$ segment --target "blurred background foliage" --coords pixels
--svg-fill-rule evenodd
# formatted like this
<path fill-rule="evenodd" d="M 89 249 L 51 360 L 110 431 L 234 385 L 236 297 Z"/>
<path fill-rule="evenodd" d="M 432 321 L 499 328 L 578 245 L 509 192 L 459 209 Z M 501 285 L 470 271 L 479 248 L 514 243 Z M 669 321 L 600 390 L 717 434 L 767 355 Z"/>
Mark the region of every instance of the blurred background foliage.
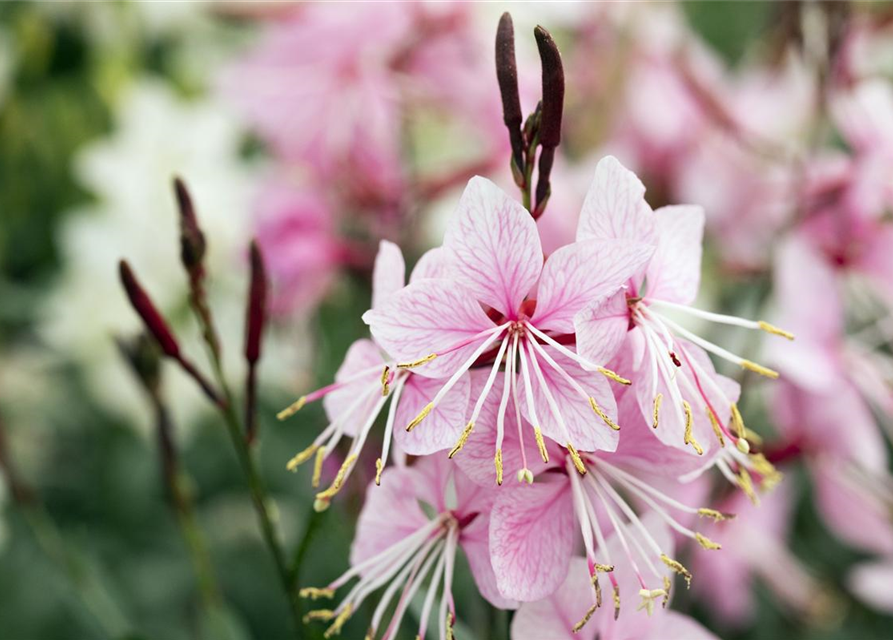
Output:
<path fill-rule="evenodd" d="M 0 3 L 0 415 L 6 431 L 5 453 L 22 480 L 21 505 L 8 496 L 3 509 L 0 555 L 0 639 L 9 640 L 248 638 L 271 639 L 289 637 L 289 617 L 267 550 L 261 545 L 236 461 L 218 420 L 204 417 L 181 447 L 182 461 L 223 596 L 218 602 L 203 603 L 184 541 L 161 479 L 157 444 L 91 399 L 76 363 L 57 362 L 34 375 L 19 368 L 18 354 L 45 348 L 34 329 L 44 292 L 62 268 L 57 231 L 65 215 L 92 198 L 71 173 L 74 154 L 86 143 L 110 132 L 114 100 L 132 77 L 150 75 L 161 79 L 187 97 L 207 88 L 196 55 L 213 57 L 236 47 L 250 35 L 235 17 L 217 11 L 182 26 L 162 24 L 165 4 L 151 10 L 129 3 Z M 302 583 L 322 584 L 340 574 L 345 567 L 358 500 L 342 500 L 325 514 L 312 514 L 310 488 L 284 471 L 283 454 L 305 447 L 323 417 L 319 407 L 312 407 L 287 426 L 276 422 L 273 414 L 292 399 L 276 391 L 263 394 L 260 460 L 290 547 L 296 546 L 303 562 Z M 683 5 L 691 26 L 732 64 L 766 41 L 781 3 L 741 2 L 696 2 Z M 361 312 L 368 307 L 370 289 L 360 278 L 350 278 L 322 306 L 313 319 L 315 383 L 330 380 L 354 336 L 362 334 Z M 845 620 L 822 627 L 785 617 L 767 593 L 760 590 L 760 616 L 753 627 L 729 639 L 806 638 L 891 638 L 893 621 L 849 601 Z M 794 551 L 832 584 L 856 556 L 824 531 L 806 498 L 797 509 Z M 508 614 L 485 608 L 464 571 L 456 592 L 465 623 L 483 638 L 507 638 Z M 363 615 L 345 630 L 345 638 L 361 637 Z M 322 637 L 320 628 L 304 627 L 302 638 Z M 360 488 L 370 479 L 358 472 L 351 480 Z M 159 229 L 159 239 L 173 239 L 173 229 Z M 69 317 L 67 323 L 90 323 L 90 317 Z M 32 391 L 24 396 L 10 392 L 25 385 Z M 679 607 L 691 607 L 682 594 Z M 196 53 L 199 42 L 211 45 Z"/>

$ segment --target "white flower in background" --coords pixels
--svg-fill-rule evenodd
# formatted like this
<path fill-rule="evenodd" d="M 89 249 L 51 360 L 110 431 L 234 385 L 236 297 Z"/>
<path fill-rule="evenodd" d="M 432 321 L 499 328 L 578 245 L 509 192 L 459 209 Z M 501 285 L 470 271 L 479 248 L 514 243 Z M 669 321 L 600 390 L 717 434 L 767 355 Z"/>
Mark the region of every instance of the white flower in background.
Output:
<path fill-rule="evenodd" d="M 243 375 L 242 341 L 247 278 L 247 245 L 250 238 L 250 203 L 253 172 L 239 154 L 241 130 L 222 104 L 206 98 L 189 101 L 176 96 L 169 87 L 149 79 L 136 82 L 120 101 L 116 114 L 116 130 L 108 137 L 86 146 L 75 159 L 74 170 L 80 184 L 95 196 L 96 202 L 70 213 L 57 235 L 63 262 L 62 274 L 44 310 L 42 333 L 61 361 L 73 360 L 81 366 L 91 392 L 106 407 L 144 427 L 149 423 L 143 394 L 117 351 L 112 337 L 136 332 L 142 326 L 119 283 L 117 261 L 126 257 L 196 363 L 206 363 L 195 320 L 189 311 L 185 273 L 180 263 L 178 216 L 172 188 L 172 177 L 179 174 L 190 188 L 209 246 L 206 262 L 209 294 L 224 348 L 224 358 L 233 383 Z M 166 394 L 176 417 L 186 425 L 207 402 L 193 384 L 172 365 L 165 368 Z M 267 380 L 286 379 L 282 366 L 290 351 L 282 348 L 267 348 L 260 375 Z"/>

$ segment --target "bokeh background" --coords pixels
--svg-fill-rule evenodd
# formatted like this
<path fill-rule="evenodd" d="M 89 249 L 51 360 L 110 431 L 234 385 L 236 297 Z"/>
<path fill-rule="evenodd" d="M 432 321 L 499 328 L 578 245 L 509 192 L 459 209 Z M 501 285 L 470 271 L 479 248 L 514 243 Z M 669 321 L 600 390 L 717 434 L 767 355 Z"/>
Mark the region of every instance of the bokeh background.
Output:
<path fill-rule="evenodd" d="M 795 205 L 779 193 L 791 179 L 783 159 L 820 146 L 845 150 L 846 141 L 815 117 L 815 85 L 826 81 L 850 29 L 878 35 L 861 53 L 873 76 L 893 78 L 892 7 L 879 3 L 638 3 L 634 6 L 543 4 L 427 7 L 381 4 L 332 7 L 253 3 L 1 3 L 0 10 L 0 447 L 6 473 L 0 485 L 0 636 L 3 640 L 86 639 L 288 638 L 294 635 L 273 564 L 260 538 L 238 464 L 220 421 L 187 379 L 167 365 L 161 372 L 180 461 L 221 597 L 208 601 L 199 589 L 191 556 L 166 489 L 151 405 L 114 343 L 140 327 L 117 281 L 116 260 L 127 256 L 198 362 L 204 357 L 188 308 L 171 178 L 180 174 L 191 188 L 209 243 L 209 294 L 221 327 L 227 373 L 239 381 L 249 239 L 257 236 L 271 266 L 274 316 L 262 362 L 259 461 L 287 547 L 301 560 L 301 583 L 322 584 L 343 572 L 367 476 L 358 469 L 344 498 L 324 514 L 314 514 L 307 477 L 286 472 L 285 461 L 309 442 L 325 421 L 320 407 L 309 407 L 290 422 L 278 423 L 274 414 L 302 392 L 330 381 L 348 345 L 366 331 L 359 317 L 369 305 L 371 264 L 380 237 L 399 241 L 411 260 L 435 243 L 466 179 L 479 172 L 511 187 L 492 53 L 496 21 L 506 8 L 515 16 L 524 102 L 532 106 L 538 94 L 539 65 L 529 32 L 539 22 L 551 30 L 564 55 L 568 81 L 564 142 L 553 179 L 553 200 L 543 224 L 572 229 L 595 160 L 610 150 L 641 174 L 653 206 L 668 201 L 699 201 L 717 216 L 707 247 L 703 295 L 711 307 L 751 316 L 767 302 L 772 280 L 771 252 Z M 674 603 L 726 639 L 879 639 L 893 637 L 893 618 L 851 592 L 850 569 L 875 554 L 832 533 L 819 514 L 808 473 L 796 464 L 784 469 L 789 513 L 779 549 L 762 550 L 760 522 L 739 544 L 756 548 L 752 582 L 720 585 L 746 606 L 731 613 L 694 593 L 680 593 Z M 457 581 L 464 639 L 507 639 L 509 614 L 485 607 L 466 572 Z M 746 407 L 750 426 L 768 437 L 773 433 L 772 406 L 759 386 Z M 786 598 L 779 585 L 789 574 L 786 561 L 808 574 L 807 589 Z M 729 113 L 754 133 L 748 140 L 729 133 Z M 357 79 L 347 67 L 359 58 L 374 68 Z M 360 638 L 362 619 L 344 634 Z M 323 637 L 311 625 L 299 637 Z"/>

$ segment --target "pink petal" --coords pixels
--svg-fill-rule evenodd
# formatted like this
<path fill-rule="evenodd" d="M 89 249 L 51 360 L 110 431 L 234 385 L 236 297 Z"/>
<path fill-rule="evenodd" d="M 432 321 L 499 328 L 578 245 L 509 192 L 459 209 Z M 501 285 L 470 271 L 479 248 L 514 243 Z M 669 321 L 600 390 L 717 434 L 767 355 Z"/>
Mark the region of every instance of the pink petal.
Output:
<path fill-rule="evenodd" d="M 445 236 L 444 247 L 449 253 L 452 267 L 460 281 L 470 290 L 477 300 L 494 308 L 510 318 L 515 318 L 519 305 L 537 282 L 543 265 L 542 251 L 536 225 L 528 211 L 490 181 L 476 176 L 469 181 Z"/>
<path fill-rule="evenodd" d="M 429 279 L 434 278 L 441 279 L 450 277 L 449 266 L 449 260 L 446 251 L 441 247 L 436 247 L 425 252 L 418 261 L 412 271 L 410 278 L 410 283 L 423 279 Z"/>
<path fill-rule="evenodd" d="M 496 607 L 502 609 L 514 609 L 518 604 L 514 601 L 506 598 L 500 594 L 497 584 L 497 580 L 491 562 L 489 547 L 489 537 L 490 517 L 489 513 L 482 513 L 461 532 L 460 544 L 466 556 L 474 579 L 480 593 L 486 600 Z"/>
<path fill-rule="evenodd" d="M 564 479 L 557 478 L 552 481 L 537 482 L 532 485 L 521 484 L 502 487 L 491 515 L 490 532 L 490 553 L 499 591 L 504 597 L 520 601 L 538 600 L 550 594 L 558 588 L 566 577 L 574 540 L 574 515 L 569 483 Z"/>
<path fill-rule="evenodd" d="M 345 421 L 347 435 L 354 436 L 368 419 L 378 398 L 372 391 L 377 384 L 380 377 L 380 370 L 329 393 L 323 399 L 323 405 L 330 422 L 340 418 Z M 354 342 L 348 350 L 344 361 L 335 376 L 335 381 L 339 382 L 361 371 L 378 365 L 384 368 L 384 362 L 377 346 L 371 340 L 361 339 Z M 362 394 L 368 394 L 368 399 L 362 402 L 348 415 L 342 415 Z"/>
<path fill-rule="evenodd" d="M 629 308 L 627 302 L 627 288 L 621 287 L 615 291 L 595 299 L 574 317 L 574 324 L 577 340 L 577 352 L 589 361 L 595 363 L 607 363 L 617 352 L 622 345 L 629 327 Z"/>
<path fill-rule="evenodd" d="M 379 251 L 375 260 L 372 277 L 372 308 L 380 308 L 392 294 L 403 288 L 405 281 L 405 262 L 400 248 L 396 244 L 382 239 L 379 246 Z"/>
<path fill-rule="evenodd" d="M 411 432 L 407 432 L 405 428 L 435 396 L 445 383 L 446 379 L 433 379 L 412 375 L 403 388 L 395 418 L 394 435 L 396 441 L 406 453 L 413 455 L 426 455 L 452 448 L 465 426 L 466 411 L 469 401 L 470 384 L 467 374 L 462 376 L 425 419 Z"/>
<path fill-rule="evenodd" d="M 413 361 L 432 353 L 445 349 L 494 325 L 468 291 L 453 281 L 436 279 L 426 279 L 412 283 L 391 296 L 383 306 L 366 312 L 362 318 L 370 327 L 371 333 L 380 346 L 398 361 Z M 445 377 L 453 373 L 471 354 L 480 343 L 474 342 L 412 370 L 417 374 L 428 377 Z"/>
<path fill-rule="evenodd" d="M 561 248 L 551 255 L 545 263 L 537 293 L 537 305 L 532 321 L 539 329 L 570 333 L 574 331 L 573 317 L 589 304 L 616 290 L 639 272 L 648 261 L 654 251 L 653 246 L 615 240 L 589 240 L 575 243 Z"/>
<path fill-rule="evenodd" d="M 571 627 L 584 617 L 591 604 L 592 597 L 587 563 L 584 558 L 578 557 L 571 560 L 569 572 L 565 581 L 557 591 L 544 599 L 523 604 L 516 613 L 512 621 L 511 640 L 594 640 L 597 631 L 596 624 L 587 624 L 580 633 L 574 634 Z"/>
<path fill-rule="evenodd" d="M 582 208 L 577 234 L 577 240 L 592 238 L 601 239 L 625 239 L 652 245 L 656 244 L 654 215 L 644 198 L 645 188 L 635 174 L 628 170 L 613 156 L 607 156 L 600 161 Z"/>
<path fill-rule="evenodd" d="M 719 640 L 719 638 L 694 619 L 690 617 L 675 611 L 667 611 L 659 616 L 655 616 L 654 622 L 649 633 L 642 637 L 642 640 Z"/>
<path fill-rule="evenodd" d="M 697 295 L 700 277 L 703 232 L 704 224 L 704 212 L 701 207 L 690 205 L 665 206 L 654 212 L 658 236 L 656 250 L 647 271 L 647 297 L 682 304 L 691 304 Z"/>
<path fill-rule="evenodd" d="M 893 566 L 893 558 L 880 562 L 867 562 L 856 565 L 847 580 L 850 588 L 855 595 L 874 608 L 887 613 L 893 613 Z"/>

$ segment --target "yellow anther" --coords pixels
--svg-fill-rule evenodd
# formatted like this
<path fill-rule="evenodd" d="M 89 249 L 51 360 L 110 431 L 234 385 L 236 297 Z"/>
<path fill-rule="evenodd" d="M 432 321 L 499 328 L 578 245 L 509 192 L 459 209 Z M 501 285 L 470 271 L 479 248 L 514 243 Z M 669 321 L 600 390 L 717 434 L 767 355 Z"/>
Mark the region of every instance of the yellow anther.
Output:
<path fill-rule="evenodd" d="M 615 372 L 611 370 L 604 367 L 598 367 L 598 371 L 605 376 L 614 381 L 620 384 L 625 385 L 631 385 L 631 381 L 619 375 Z"/>
<path fill-rule="evenodd" d="M 620 596 L 618 587 L 614 585 L 613 590 L 614 614 L 614 618 L 616 621 L 619 617 L 620 609 Z"/>
<path fill-rule="evenodd" d="M 301 396 L 300 398 L 289 406 L 278 413 L 277 414 L 277 419 L 281 421 L 290 417 L 299 411 L 306 403 L 306 396 Z"/>
<path fill-rule="evenodd" d="M 497 448 L 495 455 L 494 460 L 496 471 L 496 480 L 497 484 L 501 486 L 503 479 L 503 469 L 502 452 L 501 448 Z"/>
<path fill-rule="evenodd" d="M 287 470 L 294 472 L 296 472 L 298 467 L 312 457 L 314 453 L 318 450 L 319 446 L 315 444 L 313 444 L 308 447 L 297 454 L 293 458 L 289 460 L 286 466 Z"/>
<path fill-rule="evenodd" d="M 688 588 L 690 587 L 692 575 L 680 562 L 670 558 L 665 554 L 661 554 L 660 558 L 664 563 L 668 567 L 678 574 L 684 576 Z"/>
<path fill-rule="evenodd" d="M 328 501 L 338 493 L 342 487 L 346 475 L 350 468 L 357 459 L 357 454 L 352 454 L 345 459 L 340 468 L 331 486 L 327 489 L 317 494 L 316 498 L 320 500 L 324 500 Z"/>
<path fill-rule="evenodd" d="M 548 454 L 542 433 L 539 427 L 535 427 L 534 430 L 536 442 L 542 459 L 543 459 L 544 463 L 549 463 L 549 458 Z"/>
<path fill-rule="evenodd" d="M 716 522 L 731 520 L 736 518 L 736 514 L 726 513 L 708 508 L 699 508 L 697 512 L 699 516 L 709 518 Z"/>
<path fill-rule="evenodd" d="M 598 607 L 598 605 L 594 603 L 587 611 L 584 615 L 583 618 L 572 627 L 572 633 L 578 633 L 587 624 Z"/>
<path fill-rule="evenodd" d="M 750 446 L 747 440 L 740 437 L 736 442 L 736 448 L 742 453 L 747 455 L 750 451 Z"/>
<path fill-rule="evenodd" d="M 746 438 L 746 428 L 744 424 L 743 419 L 736 403 L 732 403 L 730 407 L 732 428 L 738 438 Z"/>
<path fill-rule="evenodd" d="M 340 634 L 342 628 L 352 614 L 353 608 L 351 604 L 345 606 L 343 611 L 338 614 L 333 623 L 324 633 L 324 638 L 331 638 L 332 636 Z"/>
<path fill-rule="evenodd" d="M 517 473 L 517 482 L 522 483 L 533 484 L 534 480 L 534 476 L 531 470 L 527 468 L 521 468 Z"/>
<path fill-rule="evenodd" d="M 389 379 L 390 375 L 390 367 L 387 365 L 385 365 L 381 376 L 382 394 L 385 397 L 389 395 L 390 391 Z"/>
<path fill-rule="evenodd" d="M 772 379 L 776 379 L 780 376 L 778 372 L 753 362 L 748 360 L 741 360 L 740 366 L 745 369 Z"/>
<path fill-rule="evenodd" d="M 434 407 L 433 403 L 428 403 L 421 411 L 409 424 L 406 428 L 406 431 L 409 432 L 413 430 L 420 423 L 427 417 Z"/>
<path fill-rule="evenodd" d="M 736 475 L 738 485 L 755 506 L 759 506 L 759 498 L 754 490 L 753 483 L 750 475 L 744 467 L 740 467 Z"/>
<path fill-rule="evenodd" d="M 764 321 L 758 321 L 759 328 L 764 331 L 768 333 L 782 337 L 792 341 L 796 338 L 792 333 L 777 327 L 771 324 Z"/>
<path fill-rule="evenodd" d="M 744 429 L 744 436 L 748 441 L 753 443 L 759 446 L 763 444 L 763 438 L 757 433 L 746 427 Z"/>
<path fill-rule="evenodd" d="M 668 577 L 664 575 L 663 580 L 664 588 L 665 592 L 666 592 L 662 602 L 662 608 L 666 609 L 669 599 L 670 595 L 671 583 Z"/>
<path fill-rule="evenodd" d="M 597 403 L 594 398 L 590 397 L 589 400 L 591 407 L 598 417 L 599 417 L 612 429 L 616 431 L 620 431 L 620 428 L 602 409 Z"/>
<path fill-rule="evenodd" d="M 652 425 L 655 430 L 658 427 L 659 421 L 659 412 L 663 397 L 663 393 L 659 393 L 654 397 L 653 414 L 653 421 Z"/>
<path fill-rule="evenodd" d="M 398 363 L 397 366 L 398 368 L 409 369 L 417 367 L 425 364 L 433 360 L 437 357 L 437 353 L 432 353 L 422 358 L 411 362 Z"/>
<path fill-rule="evenodd" d="M 586 475 L 587 471 L 585 466 L 582 460 L 574 446 L 570 442 L 566 443 L 566 447 L 572 459 L 573 463 L 580 475 Z"/>
<path fill-rule="evenodd" d="M 316 490 L 319 486 L 321 478 L 322 467 L 325 457 L 326 451 L 325 447 L 321 447 L 316 451 L 316 455 L 311 481 L 311 487 Z"/>
<path fill-rule="evenodd" d="M 596 572 L 609 573 L 613 572 L 615 568 L 614 565 L 607 565 L 595 563 L 594 567 Z"/>
<path fill-rule="evenodd" d="M 687 401 L 683 400 L 683 406 L 685 413 L 685 420 L 684 443 L 692 446 L 698 455 L 703 455 L 703 449 L 693 436 L 693 416 L 691 406 Z"/>
<path fill-rule="evenodd" d="M 712 541 L 706 537 L 701 534 L 696 532 L 695 535 L 697 541 L 704 549 L 711 550 L 717 550 L 721 549 L 721 545 Z"/>
<path fill-rule="evenodd" d="M 706 406 L 706 412 L 709 419 L 712 427 L 720 445 L 720 447 L 724 447 L 725 443 L 723 434 L 719 423 L 711 408 Z"/>
<path fill-rule="evenodd" d="M 302 598 L 309 598 L 313 600 L 324 598 L 333 598 L 335 594 L 335 590 L 328 588 L 323 588 L 307 587 L 299 590 L 299 596 Z"/>
<path fill-rule="evenodd" d="M 320 609 L 322 610 L 313 610 L 309 612 L 303 617 L 303 621 L 306 623 L 313 621 L 321 621 L 326 622 L 333 619 L 335 617 L 335 613 L 330 610 Z"/>
<path fill-rule="evenodd" d="M 377 458 L 376 463 L 376 469 L 375 482 L 376 486 L 380 486 L 381 482 L 381 477 L 384 466 L 383 462 L 381 458 Z"/>
<path fill-rule="evenodd" d="M 446 640 L 454 640 L 453 628 L 454 622 L 454 617 L 452 613 L 448 612 L 446 616 Z"/>
<path fill-rule="evenodd" d="M 600 583 L 598 579 L 597 571 L 591 575 L 591 582 L 593 586 L 595 591 L 596 601 L 596 608 L 601 607 L 602 603 L 602 595 Z"/>
<path fill-rule="evenodd" d="M 459 438 L 456 444 L 449 453 L 448 456 L 451 459 L 461 450 L 467 441 L 474 427 L 474 422 L 470 421 L 465 428 Z"/>

